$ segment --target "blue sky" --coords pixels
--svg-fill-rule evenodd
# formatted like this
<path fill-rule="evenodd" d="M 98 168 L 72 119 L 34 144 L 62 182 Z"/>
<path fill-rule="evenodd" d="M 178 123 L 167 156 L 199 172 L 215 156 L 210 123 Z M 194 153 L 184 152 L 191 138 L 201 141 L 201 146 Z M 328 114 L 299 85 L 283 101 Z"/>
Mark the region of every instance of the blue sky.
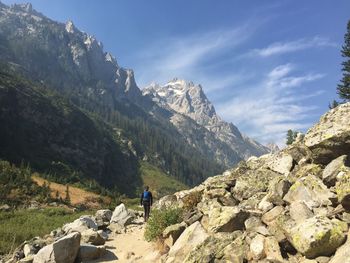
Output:
<path fill-rule="evenodd" d="M 350 0 L 331 1 L 327 0 L 293 0 L 247 1 L 227 0 L 215 1 L 203 0 L 199 1 L 177 0 L 172 1 L 156 0 L 145 1 L 129 0 L 32 0 L 33 7 L 51 18 L 63 22 L 71 19 L 79 29 L 93 35 L 103 43 L 106 51 L 111 52 L 117 59 L 120 66 L 134 69 L 137 82 L 141 88 L 152 82 L 164 83 L 175 77 L 182 78 L 200 83 L 222 118 L 235 124 L 241 131 L 263 143 L 274 142 L 282 145 L 288 128 L 304 131 L 317 121 L 328 108 L 328 102 L 336 98 L 336 86 L 341 76 L 341 57 L 340 52 L 347 22 L 350 17 Z M 20 1 L 2 0 L 6 5 Z"/>

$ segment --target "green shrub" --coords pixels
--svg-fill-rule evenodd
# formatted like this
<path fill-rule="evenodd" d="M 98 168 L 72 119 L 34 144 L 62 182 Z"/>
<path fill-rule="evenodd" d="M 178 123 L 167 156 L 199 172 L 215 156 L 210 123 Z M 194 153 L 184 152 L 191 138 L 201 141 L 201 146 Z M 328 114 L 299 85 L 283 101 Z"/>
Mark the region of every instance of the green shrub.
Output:
<path fill-rule="evenodd" d="M 144 235 L 146 240 L 149 241 L 153 241 L 161 237 L 162 233 L 165 229 L 167 227 L 174 224 L 179 223 L 182 221 L 182 216 L 183 212 L 182 209 L 178 208 L 169 208 L 165 209 L 157 209 L 153 210 L 149 219 L 147 223 Z"/>

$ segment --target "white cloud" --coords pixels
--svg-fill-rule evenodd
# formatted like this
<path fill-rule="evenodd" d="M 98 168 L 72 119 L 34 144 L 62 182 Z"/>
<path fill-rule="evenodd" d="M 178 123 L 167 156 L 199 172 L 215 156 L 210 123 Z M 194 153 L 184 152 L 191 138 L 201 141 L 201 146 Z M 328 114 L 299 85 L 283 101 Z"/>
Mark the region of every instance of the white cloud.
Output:
<path fill-rule="evenodd" d="M 247 24 L 234 28 L 209 32 L 201 34 L 195 34 L 185 37 L 163 39 L 158 41 L 151 46 L 146 48 L 142 53 L 138 54 L 138 61 L 144 62 L 135 67 L 138 73 L 137 79 L 140 86 L 144 86 L 155 80 L 158 82 L 164 82 L 175 77 L 193 79 L 191 80 L 202 79 L 205 74 L 202 73 L 202 69 L 213 61 L 213 59 L 230 51 L 248 39 L 254 30 L 253 27 Z M 136 68 L 140 67 L 140 70 Z"/>
<path fill-rule="evenodd" d="M 312 105 L 304 105 L 300 102 L 309 98 L 322 94 L 322 91 L 315 92 L 311 91 L 306 93 L 300 91 L 300 87 L 325 76 L 321 74 L 308 74 L 300 76 L 296 76 L 292 74 L 295 67 L 291 64 L 285 64 L 274 68 L 267 74 L 261 82 L 250 88 L 241 89 L 239 94 L 230 100 L 217 106 L 219 114 L 221 114 L 225 120 L 232 121 L 241 129 L 261 142 L 266 143 L 272 141 L 276 141 L 281 147 L 284 143 L 285 133 L 288 129 L 302 130 L 310 126 L 308 119 L 317 108 Z"/>
<path fill-rule="evenodd" d="M 337 47 L 337 44 L 333 42 L 326 38 L 316 36 L 310 39 L 305 38 L 293 41 L 287 42 L 277 42 L 272 44 L 265 48 L 259 49 L 255 49 L 248 54 L 253 55 L 257 55 L 263 57 L 269 57 L 274 55 L 278 55 L 282 54 L 289 53 L 306 49 L 318 47 Z"/>

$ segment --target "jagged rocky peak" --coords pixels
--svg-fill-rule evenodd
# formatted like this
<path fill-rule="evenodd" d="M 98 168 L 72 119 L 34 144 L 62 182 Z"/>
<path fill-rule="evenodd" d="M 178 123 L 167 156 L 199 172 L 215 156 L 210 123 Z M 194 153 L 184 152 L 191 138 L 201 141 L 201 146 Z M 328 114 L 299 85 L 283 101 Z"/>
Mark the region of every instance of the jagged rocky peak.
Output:
<path fill-rule="evenodd" d="M 182 79 L 174 78 L 163 86 L 156 83 L 153 83 L 144 89 L 143 92 L 144 95 L 153 96 L 155 102 L 165 102 L 169 107 L 175 111 L 185 115 L 191 118 L 200 124 L 204 124 L 203 121 L 207 122 L 213 117 L 217 118 L 214 106 L 213 106 L 204 93 L 201 85 L 196 85 L 191 81 L 187 81 Z"/>
<path fill-rule="evenodd" d="M 15 4 L 11 6 L 12 9 L 18 11 L 22 11 L 30 13 L 33 12 L 33 8 L 31 3 L 26 3 L 22 4 Z"/>
<path fill-rule="evenodd" d="M 149 97 L 160 106 L 167 109 L 170 109 L 176 113 L 188 117 L 211 133 L 215 138 L 223 143 L 232 150 L 219 154 L 227 157 L 228 162 L 223 162 L 227 165 L 233 165 L 238 161 L 233 156 L 237 155 L 242 159 L 246 159 L 253 155 L 258 156 L 270 152 L 267 148 L 250 138 L 242 135 L 236 126 L 221 119 L 217 114 L 213 105 L 206 96 L 201 85 L 197 85 L 190 81 L 175 78 L 164 85 L 154 83 L 143 89 L 143 95 Z M 173 123 L 184 135 L 186 132 L 186 126 L 180 118 L 172 118 Z M 218 162 L 222 158 L 216 151 Z M 203 140 L 202 143 L 211 144 L 211 142 Z M 212 145 L 208 147 L 212 150 Z"/>
<path fill-rule="evenodd" d="M 68 33 L 74 34 L 76 32 L 76 28 L 71 20 L 70 20 L 66 22 L 65 28 Z"/>

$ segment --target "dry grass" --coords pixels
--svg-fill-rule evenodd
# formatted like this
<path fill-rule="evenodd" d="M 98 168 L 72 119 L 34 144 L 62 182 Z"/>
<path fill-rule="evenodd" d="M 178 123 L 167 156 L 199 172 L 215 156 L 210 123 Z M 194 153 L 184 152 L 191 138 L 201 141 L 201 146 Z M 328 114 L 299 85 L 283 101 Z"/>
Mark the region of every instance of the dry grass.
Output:
<path fill-rule="evenodd" d="M 101 207 L 101 205 L 111 204 L 111 199 L 108 197 L 101 197 L 100 195 L 78 188 L 73 186 L 69 186 L 69 190 L 70 202 L 73 206 L 82 205 L 93 209 L 97 209 Z M 50 182 L 45 179 L 41 178 L 37 176 L 32 176 L 32 180 L 40 186 L 43 186 L 44 184 L 49 185 L 51 192 L 52 198 L 56 198 L 58 192 L 58 198 L 66 199 L 66 185 Z"/>

